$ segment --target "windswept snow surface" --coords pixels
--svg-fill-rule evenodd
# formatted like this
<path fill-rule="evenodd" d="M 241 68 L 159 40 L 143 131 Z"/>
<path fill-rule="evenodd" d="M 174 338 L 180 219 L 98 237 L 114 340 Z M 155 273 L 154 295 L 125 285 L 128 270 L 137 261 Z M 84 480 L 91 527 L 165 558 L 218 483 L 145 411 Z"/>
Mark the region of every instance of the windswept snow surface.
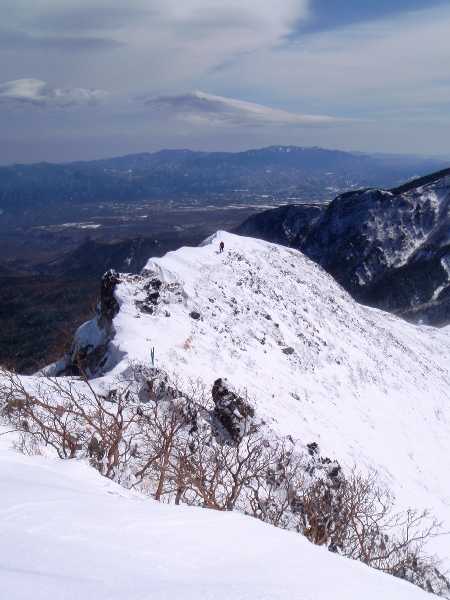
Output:
<path fill-rule="evenodd" d="M 155 347 L 155 365 L 184 380 L 201 378 L 210 390 L 217 377 L 225 377 L 242 390 L 246 390 L 257 407 L 257 414 L 279 435 L 289 435 L 303 443 L 317 442 L 322 455 L 335 459 L 348 468 L 355 464 L 362 470 L 371 466 L 378 469 L 385 483 L 394 491 L 399 509 L 429 507 L 450 528 L 450 405 L 450 330 L 414 326 L 386 313 L 359 305 L 325 272 L 298 251 L 254 239 L 218 232 L 198 248 L 184 248 L 148 262 L 142 276 L 124 276 L 115 293 L 122 307 L 114 322 L 116 333 L 113 352 L 121 361 L 106 376 L 108 380 L 124 372 L 129 360 L 149 364 L 151 349 Z M 152 315 L 142 312 L 139 306 L 148 296 L 148 280 L 156 276 L 161 280 L 159 303 Z M 443 555 L 450 554 L 448 537 L 436 539 L 435 546 Z M 225 245 L 225 253 L 218 253 L 221 239 Z M 201 315 L 198 320 L 190 316 L 194 310 Z M 105 385 L 105 378 L 98 378 L 97 385 Z M 294 353 L 284 354 L 284 348 L 292 348 Z"/>
<path fill-rule="evenodd" d="M 413 585 L 369 568 L 360 563 L 337 556 L 310 544 L 298 534 L 281 530 L 240 514 L 156 503 L 126 490 L 100 475 L 82 462 L 53 460 L 40 457 L 28 457 L 6 450 L 3 442 L 0 457 L 0 477 L 2 484 L 0 499 L 0 597 L 5 600 L 283 600 L 424 600 L 431 597 Z"/>
<path fill-rule="evenodd" d="M 358 305 L 328 274 L 297 251 L 261 241 L 219 232 L 199 248 L 185 248 L 150 261 L 141 275 L 123 275 L 115 293 L 121 308 L 114 320 L 115 334 L 103 375 L 90 383 L 100 389 L 129 373 L 129 363 L 151 364 L 151 349 L 155 348 L 155 365 L 178 377 L 179 387 L 200 377 L 209 390 L 217 378 L 227 378 L 257 406 L 257 415 L 280 436 L 290 435 L 302 444 L 318 442 L 321 455 L 338 460 L 345 470 L 356 464 L 361 471 L 374 466 L 395 495 L 397 509 L 429 507 L 450 530 L 450 407 L 450 331 L 410 325 L 386 313 Z M 0 546 L 7 599 L 38 598 L 147 599 L 190 598 L 335 600 L 425 597 L 418 588 L 317 548 L 295 533 L 281 531 L 245 516 L 146 501 L 99 476 L 82 463 L 6 454 L 2 457 L 1 532 L 6 537 Z M 449 536 L 433 539 L 430 550 L 449 556 Z M 161 282 L 156 306 L 149 301 L 157 277 Z M 225 241 L 225 253 L 219 253 L 219 241 Z"/>

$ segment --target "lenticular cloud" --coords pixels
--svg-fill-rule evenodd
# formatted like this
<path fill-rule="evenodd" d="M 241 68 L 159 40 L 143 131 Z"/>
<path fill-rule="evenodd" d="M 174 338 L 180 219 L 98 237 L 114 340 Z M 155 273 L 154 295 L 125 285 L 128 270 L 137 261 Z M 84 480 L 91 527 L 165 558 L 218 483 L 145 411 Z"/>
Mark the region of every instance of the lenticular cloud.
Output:
<path fill-rule="evenodd" d="M 315 115 L 303 115 L 272 109 L 263 105 L 248 102 L 214 95 L 198 91 L 191 91 L 186 93 L 175 95 L 161 95 L 148 99 L 145 104 L 155 109 L 189 122 L 197 124 L 214 125 L 220 124 L 246 126 L 293 125 L 322 125 L 331 123 L 338 120 L 327 116 Z"/>

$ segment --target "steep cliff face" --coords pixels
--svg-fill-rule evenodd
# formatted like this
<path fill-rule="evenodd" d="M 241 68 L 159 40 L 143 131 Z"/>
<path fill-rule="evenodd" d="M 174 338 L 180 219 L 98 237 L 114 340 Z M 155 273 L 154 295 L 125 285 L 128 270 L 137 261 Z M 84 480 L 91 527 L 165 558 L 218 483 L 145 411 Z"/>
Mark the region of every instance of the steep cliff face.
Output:
<path fill-rule="evenodd" d="M 389 191 L 373 189 L 347 193 L 337 197 L 317 216 L 312 213 L 309 204 L 286 207 L 255 216 L 246 222 L 236 231 L 240 234 L 251 235 L 297 248 L 328 271 L 355 299 L 372 306 L 398 313 L 409 319 L 442 326 L 450 321 L 450 170 L 448 169 L 406 185 Z"/>

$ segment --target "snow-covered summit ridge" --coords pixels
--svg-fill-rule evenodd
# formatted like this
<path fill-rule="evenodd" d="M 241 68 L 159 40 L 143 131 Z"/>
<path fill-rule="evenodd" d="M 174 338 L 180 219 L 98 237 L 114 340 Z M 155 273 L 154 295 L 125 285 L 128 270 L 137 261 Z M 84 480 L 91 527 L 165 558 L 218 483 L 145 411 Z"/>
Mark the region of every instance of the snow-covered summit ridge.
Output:
<path fill-rule="evenodd" d="M 450 524 L 450 490 L 442 474 L 450 471 L 448 447 L 450 436 L 448 393 L 450 382 L 450 331 L 413 326 L 383 312 L 358 305 L 328 274 L 297 251 L 254 239 L 219 232 L 201 247 L 181 249 L 149 262 L 141 275 L 122 275 L 115 292 L 121 308 L 114 320 L 116 334 L 111 344 L 109 366 L 115 365 L 98 383 L 122 374 L 130 361 L 150 365 L 152 348 L 157 366 L 185 381 L 200 378 L 210 390 L 218 376 L 229 379 L 257 405 L 257 412 L 279 435 L 290 435 L 304 443 L 317 442 L 322 454 L 349 466 L 354 463 L 378 468 L 403 505 L 432 506 L 440 517 Z M 219 240 L 225 243 L 225 252 L 219 253 Z"/>

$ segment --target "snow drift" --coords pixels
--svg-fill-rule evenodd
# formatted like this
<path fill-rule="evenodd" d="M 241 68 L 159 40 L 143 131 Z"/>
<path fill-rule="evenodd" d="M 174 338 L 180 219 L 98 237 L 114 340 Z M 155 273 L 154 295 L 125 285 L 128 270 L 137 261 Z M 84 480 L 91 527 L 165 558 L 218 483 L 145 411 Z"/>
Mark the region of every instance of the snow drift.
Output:
<path fill-rule="evenodd" d="M 281 530 L 235 513 L 161 504 L 124 489 L 78 461 L 52 461 L 39 457 L 28 457 L 8 451 L 3 443 L 0 458 L 0 478 L 3 485 L 0 500 L 0 588 L 3 598 L 10 600 L 47 600 L 51 598 L 69 600 L 195 600 L 208 597 L 220 600 L 377 600 L 381 597 L 394 600 L 424 600 L 431 597 L 413 585 L 369 568 L 360 563 L 336 556 L 310 544 L 298 534 Z"/>

